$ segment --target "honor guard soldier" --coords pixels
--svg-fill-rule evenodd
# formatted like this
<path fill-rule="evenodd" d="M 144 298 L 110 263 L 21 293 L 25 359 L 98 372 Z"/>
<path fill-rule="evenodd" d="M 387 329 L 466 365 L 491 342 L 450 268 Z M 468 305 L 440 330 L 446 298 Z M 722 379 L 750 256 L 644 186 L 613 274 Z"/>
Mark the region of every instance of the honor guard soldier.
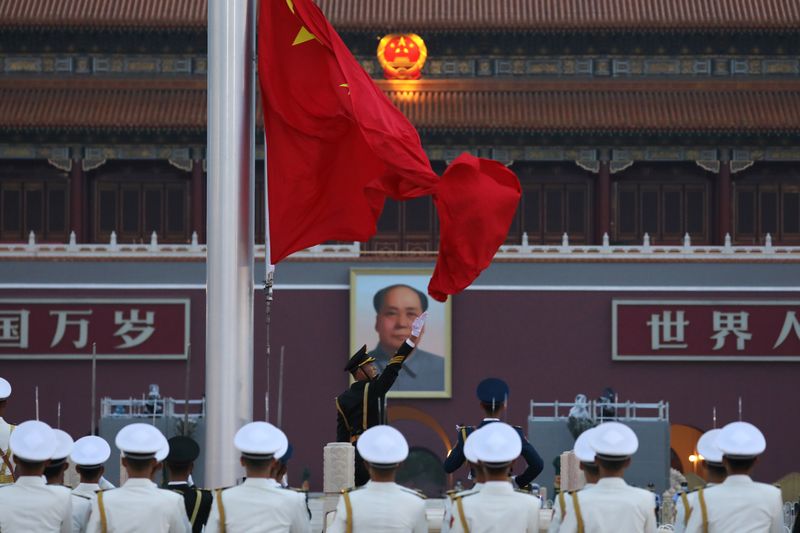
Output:
<path fill-rule="evenodd" d="M 697 442 L 697 451 L 705 465 L 707 482 L 703 488 L 698 491 L 682 491 L 678 497 L 676 504 L 676 517 L 673 530 L 677 533 L 683 533 L 692 513 L 698 510 L 698 493 L 702 493 L 706 489 L 710 488 L 723 482 L 727 475 L 725 468 L 722 462 L 723 458 L 722 453 L 715 442 L 722 429 L 712 429 L 703 434 Z"/>
<path fill-rule="evenodd" d="M 74 496 L 70 488 L 64 486 L 64 475 L 69 466 L 68 459 L 74 447 L 74 441 L 69 434 L 59 429 L 53 429 L 56 439 L 56 449 L 44 473 L 48 487 L 55 491 L 70 495 L 72 506 L 72 517 L 73 531 L 80 532 L 85 531 L 91 509 L 91 502 L 89 498 Z"/>
<path fill-rule="evenodd" d="M 183 436 L 176 436 L 169 439 L 169 451 L 165 460 L 168 482 L 165 488 L 177 492 L 183 496 L 186 513 L 192 527 L 193 533 L 200 533 L 207 522 L 210 512 L 213 498 L 211 491 L 197 488 L 189 481 L 195 462 L 199 456 L 200 450 L 198 443 L 189 437 Z"/>
<path fill-rule="evenodd" d="M 487 425 L 475 433 L 475 455 L 485 472 L 486 480 L 480 490 L 453 498 L 453 503 L 455 519 L 450 530 L 452 533 L 485 532 L 504 532 L 539 533 L 539 511 L 541 504 L 540 499 L 526 492 L 515 491 L 509 477 L 512 463 L 519 457 L 522 449 L 522 441 L 516 429 L 502 422 L 496 422 Z"/>
<path fill-rule="evenodd" d="M 98 492 L 97 497 L 93 499 L 91 515 L 87 529 L 88 533 L 127 532 L 140 531 L 170 533 L 189 533 L 191 529 L 184 508 L 183 499 L 180 495 L 168 490 L 159 489 L 151 480 L 157 466 L 156 453 L 164 448 L 167 443 L 166 439 L 158 429 L 148 424 L 136 423 L 124 427 L 116 434 L 115 443 L 122 454 L 122 462 L 129 478 L 120 488 Z"/>
<path fill-rule="evenodd" d="M 423 313 L 412 322 L 411 337 L 403 343 L 380 375 L 374 363 L 375 359 L 367 354 L 366 345 L 351 357 L 344 370 L 351 373 L 354 381 L 347 390 L 336 398 L 337 416 L 337 441 L 355 444 L 363 432 L 374 426 L 385 423 L 385 396 L 394 383 L 405 359 L 412 353 L 422 333 L 427 315 Z M 355 486 L 361 486 L 369 480 L 369 476 L 356 448 L 355 461 Z"/>
<path fill-rule="evenodd" d="M 589 443 L 589 437 L 596 428 L 591 428 L 581 433 L 576 440 L 574 446 L 573 451 L 579 462 L 579 468 L 583 471 L 586 482 L 581 490 L 588 490 L 595 486 L 599 478 L 599 471 L 595 459 L 595 453 Z M 557 533 L 564 518 L 569 509 L 571 494 L 561 490 L 553 505 L 553 515 L 548 529 L 548 533 Z"/>
<path fill-rule="evenodd" d="M 400 465 L 408 456 L 409 448 L 405 439 L 399 431 L 387 425 L 372 427 L 363 433 L 356 446 L 369 471 L 370 479 L 363 487 L 353 490 L 345 490 L 339 500 L 333 524 L 327 529 L 328 533 L 427 533 L 428 527 L 425 511 L 424 497 L 415 491 L 405 488 L 395 483 L 396 472 Z"/>
<path fill-rule="evenodd" d="M 766 441 L 762 433 L 754 426 L 746 422 L 734 422 L 723 427 L 715 441 L 722 454 L 722 460 L 727 472 L 727 477 L 722 483 L 706 490 L 697 492 L 697 506 L 692 512 L 686 527 L 686 533 L 714 533 L 745 532 L 779 533 L 784 532 L 781 490 L 773 486 L 755 482 L 751 479 L 750 474 L 757 459 L 766 449 Z"/>
<path fill-rule="evenodd" d="M 487 378 L 480 382 L 476 390 L 476 395 L 485 414 L 484 418 L 478 427 L 483 427 L 491 423 L 500 421 L 500 417 L 506 408 L 509 394 L 509 388 L 506 382 L 497 378 Z M 513 426 L 520 436 L 522 443 L 522 455 L 528 466 L 522 473 L 514 478 L 515 485 L 520 488 L 527 488 L 532 481 L 543 471 L 543 461 L 535 449 L 527 440 L 522 429 L 517 426 Z M 464 442 L 469 434 L 475 430 L 475 426 L 459 426 L 456 446 L 450 451 L 444 463 L 444 468 L 447 473 L 452 473 L 462 466 L 465 460 L 463 449 Z"/>
<path fill-rule="evenodd" d="M 240 461 L 246 472 L 246 478 L 241 485 L 223 490 L 219 489 L 215 491 L 211 511 L 205 531 L 211 533 L 247 533 L 255 531 L 263 531 L 293 533 L 310 533 L 310 523 L 303 494 L 275 486 L 270 477 L 278 453 L 284 453 L 288 446 L 287 437 L 281 430 L 269 423 L 260 421 L 247 424 L 236 433 L 233 446 L 241 453 Z"/>
<path fill-rule="evenodd" d="M 64 431 L 59 429 L 53 429 L 56 441 L 56 448 L 46 468 L 44 473 L 48 487 L 49 486 L 70 492 L 72 491 L 63 485 L 65 472 L 69 466 L 68 459 L 72 451 L 74 444 L 72 437 Z"/>
<path fill-rule="evenodd" d="M 19 476 L 14 484 L 0 488 L 0 531 L 5 533 L 55 532 L 68 533 L 72 531 L 72 506 L 70 493 L 54 490 L 46 485 L 43 475 L 46 465 L 53 455 L 56 448 L 56 439 L 54 431 L 45 423 L 38 421 L 28 421 L 19 425 L 11 435 L 10 444 Z"/>
<path fill-rule="evenodd" d="M 559 529 L 559 533 L 655 533 L 656 529 L 653 494 L 647 490 L 631 487 L 623 479 L 624 470 L 630 465 L 631 457 L 638 448 L 638 438 L 630 428 L 618 422 L 606 422 L 598 426 L 588 436 L 589 444 L 595 453 L 595 462 L 598 466 L 599 478 L 596 485 L 590 489 L 577 491 L 570 494 L 569 508 Z"/>
<path fill-rule="evenodd" d="M 73 500 L 73 523 L 76 531 L 82 532 L 86 530 L 91 512 L 91 501 L 97 491 L 101 490 L 99 482 L 104 472 L 104 464 L 110 456 L 110 447 L 104 439 L 96 436 L 86 436 L 75 442 L 70 455 L 71 460 L 75 467 L 80 479 L 78 486 L 73 489 L 71 493 Z"/>
<path fill-rule="evenodd" d="M 12 390 L 10 383 L 0 376 L 0 486 L 13 483 L 14 481 L 14 468 L 12 460 L 12 455 L 9 443 L 10 436 L 15 427 L 4 420 L 7 401 L 11 394 Z"/>
<path fill-rule="evenodd" d="M 472 493 L 481 489 L 485 482 L 485 472 L 474 453 L 475 444 L 478 439 L 476 436 L 482 430 L 478 429 L 469 433 L 463 446 L 463 453 L 473 475 L 474 484 L 472 488 L 460 491 L 452 490 L 447 492 L 447 497 L 444 501 L 444 506 L 443 519 L 441 529 L 441 533 L 449 533 L 456 518 L 453 512 L 453 503 L 456 499 Z"/>

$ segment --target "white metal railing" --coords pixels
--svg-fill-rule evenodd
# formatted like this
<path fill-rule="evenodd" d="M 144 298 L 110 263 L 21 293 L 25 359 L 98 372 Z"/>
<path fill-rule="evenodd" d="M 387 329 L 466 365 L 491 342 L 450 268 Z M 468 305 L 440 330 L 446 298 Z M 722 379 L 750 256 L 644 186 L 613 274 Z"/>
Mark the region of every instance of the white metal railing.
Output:
<path fill-rule="evenodd" d="M 101 417 L 148 418 L 156 418 L 169 417 L 182 418 L 186 415 L 191 420 L 205 417 L 205 399 L 189 400 L 169 398 L 140 398 L 114 399 L 106 397 L 101 399 Z"/>
<path fill-rule="evenodd" d="M 531 399 L 529 416 L 533 419 L 544 420 L 567 420 L 571 409 L 576 406 L 585 408 L 591 420 L 597 422 L 612 420 L 669 420 L 669 402 L 660 401 L 655 403 L 629 402 L 618 402 L 604 403 L 592 400 L 579 404 L 575 402 L 536 402 Z"/>
<path fill-rule="evenodd" d="M 714 261 L 725 260 L 800 261 L 800 246 L 773 246 L 771 235 L 766 233 L 763 246 L 731 245 L 731 236 L 727 235 L 723 246 L 692 245 L 688 233 L 680 245 L 651 245 L 649 234 L 645 234 L 642 245 L 611 245 L 606 233 L 601 245 L 570 245 L 568 235 L 564 234 L 560 245 L 529 244 L 527 234 L 523 234 L 522 241 L 519 245 L 502 245 L 496 255 L 496 259 L 523 259 L 628 261 L 640 259 L 651 261 Z M 186 244 L 160 244 L 154 231 L 149 243 L 119 243 L 113 231 L 108 244 L 78 244 L 72 231 L 69 243 L 38 243 L 32 231 L 27 243 L 0 243 L 0 258 L 36 258 L 40 257 L 105 258 L 132 259 L 137 258 L 192 259 L 205 260 L 208 246 L 198 243 L 197 233 L 193 232 L 191 242 Z M 437 252 L 386 252 L 362 250 L 359 242 L 344 244 L 321 244 L 296 253 L 290 257 L 300 259 L 305 258 L 310 259 L 375 257 L 436 256 Z M 255 245 L 255 258 L 263 258 L 265 254 L 265 245 Z"/>

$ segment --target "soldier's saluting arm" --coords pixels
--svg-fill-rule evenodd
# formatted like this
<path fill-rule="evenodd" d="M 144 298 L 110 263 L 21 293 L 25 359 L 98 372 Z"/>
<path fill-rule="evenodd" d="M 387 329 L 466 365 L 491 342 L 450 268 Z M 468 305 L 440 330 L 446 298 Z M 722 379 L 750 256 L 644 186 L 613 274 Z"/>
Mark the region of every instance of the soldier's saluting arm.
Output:
<path fill-rule="evenodd" d="M 414 319 L 411 328 L 411 336 L 400 346 L 395 354 L 373 384 L 375 394 L 380 395 L 386 394 L 390 389 L 397 378 L 400 370 L 404 361 L 414 350 L 424 328 L 425 322 L 427 318 L 427 311 Z"/>

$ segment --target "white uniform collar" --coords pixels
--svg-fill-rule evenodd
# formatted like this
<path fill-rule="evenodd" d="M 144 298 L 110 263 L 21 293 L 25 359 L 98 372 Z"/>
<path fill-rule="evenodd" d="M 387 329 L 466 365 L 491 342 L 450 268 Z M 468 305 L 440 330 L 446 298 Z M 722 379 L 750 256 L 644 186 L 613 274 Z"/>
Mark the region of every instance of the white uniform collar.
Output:
<path fill-rule="evenodd" d="M 241 485 L 260 488 L 270 488 L 274 486 L 270 483 L 276 481 L 268 478 L 255 478 L 247 477 Z"/>
<path fill-rule="evenodd" d="M 741 485 L 753 483 L 751 477 L 747 475 L 728 475 L 722 485 Z"/>
<path fill-rule="evenodd" d="M 492 493 L 510 493 L 514 491 L 513 487 L 511 483 L 507 481 L 486 481 L 480 489 L 481 492 Z"/>
<path fill-rule="evenodd" d="M 372 490 L 382 491 L 391 490 L 398 486 L 395 482 L 378 482 L 370 480 L 366 483 L 365 488 Z"/>
<path fill-rule="evenodd" d="M 601 478 L 595 486 L 602 487 L 617 487 L 628 486 L 623 478 L 615 477 L 609 477 L 605 478 Z"/>
<path fill-rule="evenodd" d="M 41 476 L 20 476 L 15 483 L 15 484 L 23 486 L 46 486 L 45 479 Z"/>
<path fill-rule="evenodd" d="M 156 484 L 152 480 L 145 478 L 129 478 L 123 485 L 123 487 L 148 487 L 157 488 Z"/>

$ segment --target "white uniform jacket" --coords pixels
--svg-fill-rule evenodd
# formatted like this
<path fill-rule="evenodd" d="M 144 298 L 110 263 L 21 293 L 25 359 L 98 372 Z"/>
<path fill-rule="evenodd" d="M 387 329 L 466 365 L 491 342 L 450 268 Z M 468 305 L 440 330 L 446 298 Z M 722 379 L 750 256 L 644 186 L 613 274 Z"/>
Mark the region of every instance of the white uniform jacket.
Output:
<path fill-rule="evenodd" d="M 703 491 L 708 517 L 708 533 L 780 533 L 784 532 L 782 507 L 783 503 L 780 490 L 770 485 L 755 482 L 747 475 L 734 475 L 727 477 L 723 483 Z M 698 533 L 703 531 L 701 511 L 697 495 L 694 500 L 698 504 L 692 512 L 686 527 L 686 533 Z"/>
<path fill-rule="evenodd" d="M 368 481 L 363 487 L 348 492 L 352 513 L 350 517 L 353 533 L 428 533 L 428 526 L 425 510 L 425 501 L 418 493 L 392 482 L 382 482 Z M 333 523 L 326 533 L 345 533 L 347 529 L 348 515 L 344 495 L 339 498 Z"/>
<path fill-rule="evenodd" d="M 460 500 L 463 509 L 463 513 L 470 533 L 509 533 L 513 532 L 522 533 L 539 533 L 539 511 L 542 504 L 538 498 L 529 494 L 515 491 L 510 482 L 502 481 L 487 481 L 479 491 L 466 495 L 459 500 L 452 503 L 454 519 L 450 532 L 455 533 L 462 533 L 466 531 L 463 524 L 458 506 Z"/>
<path fill-rule="evenodd" d="M 0 488 L 0 532 L 5 533 L 51 533 L 55 532 L 68 533 L 72 531 L 72 506 L 71 497 L 68 490 L 60 491 L 46 485 L 41 476 L 22 476 L 12 485 L 8 485 Z"/>
<path fill-rule="evenodd" d="M 561 492 L 556 498 L 553 504 L 553 513 L 550 524 L 548 529 L 548 533 L 558 533 L 562 522 L 562 516 L 565 516 L 567 512 L 570 512 L 572 501 L 571 492 Z M 587 490 L 595 486 L 595 483 L 587 483 L 581 490 Z M 561 506 L 562 494 L 564 501 L 564 507 Z"/>
<path fill-rule="evenodd" d="M 453 523 L 457 517 L 453 513 L 454 509 L 453 504 L 454 497 L 458 496 L 461 497 L 469 493 L 480 490 L 484 483 L 475 483 L 472 488 L 456 492 L 455 491 L 448 493 L 444 501 L 443 519 L 440 533 L 450 533 L 451 528 Z"/>
<path fill-rule="evenodd" d="M 12 474 L 14 465 L 13 460 L 12 453 L 9 446 L 9 441 L 12 430 L 12 426 L 1 417 L 0 418 L 0 450 L 5 454 L 8 461 L 12 468 L 12 470 L 9 469 L 5 462 L 0 457 L 0 485 L 13 484 L 13 476 Z"/>
<path fill-rule="evenodd" d="M 86 531 L 91 513 L 91 507 L 92 496 L 81 495 L 71 491 L 70 495 L 72 499 L 72 520 L 74 533 L 83 533 Z"/>
<path fill-rule="evenodd" d="M 602 478 L 591 490 L 577 491 L 578 509 L 583 520 L 585 533 L 656 533 L 655 507 L 653 493 L 646 490 L 629 486 L 622 478 Z M 569 509 L 559 529 L 559 533 L 577 533 L 578 528 L 577 512 L 574 507 L 573 500 L 570 495 Z"/>
<path fill-rule="evenodd" d="M 142 478 L 130 478 L 119 488 L 102 492 L 103 506 L 109 533 L 135 533 L 147 531 L 149 533 L 190 533 L 191 529 L 186 513 L 183 498 L 180 494 L 158 488 L 151 480 Z M 92 501 L 91 515 L 86 531 L 90 533 L 99 533 L 102 529 L 98 501 L 100 500 L 96 496 Z"/>
<path fill-rule="evenodd" d="M 205 529 L 205 533 L 215 533 L 219 532 L 234 533 L 310 533 L 310 524 L 304 494 L 275 486 L 274 480 L 263 478 L 247 478 L 241 485 L 224 490 L 219 493 L 215 492 L 210 515 Z M 221 522 L 220 502 L 218 498 L 221 494 L 224 516 L 224 526 Z"/>

